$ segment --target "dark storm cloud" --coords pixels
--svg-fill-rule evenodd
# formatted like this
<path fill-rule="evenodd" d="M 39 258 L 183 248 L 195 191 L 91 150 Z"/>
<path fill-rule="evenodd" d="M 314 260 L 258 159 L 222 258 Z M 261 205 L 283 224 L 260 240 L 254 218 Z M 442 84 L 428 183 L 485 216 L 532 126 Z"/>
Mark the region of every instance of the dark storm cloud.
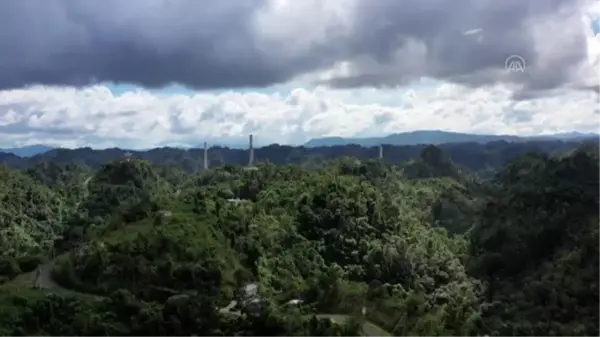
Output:
<path fill-rule="evenodd" d="M 574 29 L 572 25 L 583 3 L 578 0 L 347 0 L 349 25 L 343 26 L 316 20 L 314 13 L 299 11 L 294 20 L 308 22 L 304 27 L 328 25 L 324 39 L 310 41 L 310 47 L 288 52 L 299 36 L 291 34 L 272 43 L 256 25 L 257 16 L 271 5 L 267 0 L 102 0 L 47 0 L 42 1 L 2 0 L 0 6 L 0 90 L 34 84 L 61 85 L 81 85 L 106 81 L 132 83 L 155 88 L 177 82 L 199 89 L 252 86 L 264 86 L 289 80 L 297 75 L 329 67 L 341 60 L 350 60 L 349 74 L 326 81 L 330 85 L 339 87 L 388 86 L 407 83 L 416 78 L 427 76 L 475 86 L 503 81 L 522 83 L 527 90 L 542 91 L 558 87 L 570 81 L 575 67 L 586 59 L 586 43 L 583 29 Z M 526 73 L 508 74 L 504 71 L 504 60 L 513 53 L 522 56 L 528 63 Z M 539 24 L 564 24 L 567 31 L 559 37 L 551 30 L 544 36 Z"/>
<path fill-rule="evenodd" d="M 577 27 L 583 2 L 576 0 L 461 0 L 454 1 L 437 0 L 379 0 L 371 2 L 361 2 L 352 46 L 356 54 L 369 55 L 378 61 L 375 68 L 371 62 L 354 69 L 355 74 L 332 81 L 335 86 L 350 87 L 365 85 L 386 85 L 405 82 L 420 76 L 428 76 L 474 86 L 503 81 L 521 83 L 529 90 L 542 90 L 555 88 L 569 81 L 574 69 L 587 59 L 587 46 L 583 26 Z M 525 59 L 527 65 L 525 73 L 507 73 L 504 68 L 506 59 L 512 55 L 518 55 Z M 560 24 L 564 29 L 558 37 L 555 30 Z M 469 30 L 476 32 L 468 35 Z"/>
<path fill-rule="evenodd" d="M 286 78 L 286 71 L 276 71 L 268 66 L 254 48 L 252 39 L 246 26 L 259 1 L 182 1 L 130 0 L 126 1 L 66 0 L 52 0 L 36 2 L 13 0 L 0 1 L 0 86 L 6 88 L 37 83 L 55 85 L 77 85 L 101 81 L 128 82 L 140 84 L 147 87 L 158 87 L 176 82 L 200 88 L 253 85 L 266 85 Z"/>

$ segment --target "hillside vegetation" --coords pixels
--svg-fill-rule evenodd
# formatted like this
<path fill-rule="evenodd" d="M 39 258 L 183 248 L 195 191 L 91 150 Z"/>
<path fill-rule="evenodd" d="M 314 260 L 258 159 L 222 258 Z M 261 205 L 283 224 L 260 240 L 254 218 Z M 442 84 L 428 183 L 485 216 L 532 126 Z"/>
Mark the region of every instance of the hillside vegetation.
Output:
<path fill-rule="evenodd" d="M 511 152 L 493 165 L 484 166 L 435 146 L 419 147 L 419 152 L 394 163 L 351 156 L 294 155 L 295 166 L 263 162 L 252 168 L 224 164 L 203 172 L 186 155 L 174 160 L 90 161 L 86 150 L 54 153 L 53 160 L 28 159 L 27 169 L 0 167 L 0 246 L 0 335 L 339 335 L 598 335 L 598 247 L 599 173 L 597 145 L 556 147 L 551 151 L 527 151 L 525 144 L 516 150 L 506 143 L 493 153 Z M 484 145 L 460 145 L 474 153 Z M 489 146 L 480 156 L 489 156 Z"/>

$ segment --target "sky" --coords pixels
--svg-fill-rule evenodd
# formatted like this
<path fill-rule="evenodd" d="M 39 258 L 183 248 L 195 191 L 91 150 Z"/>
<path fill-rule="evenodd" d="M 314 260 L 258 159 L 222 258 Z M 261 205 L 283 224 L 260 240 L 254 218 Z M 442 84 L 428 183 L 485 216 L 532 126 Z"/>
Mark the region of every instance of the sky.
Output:
<path fill-rule="evenodd" d="M 213 144 L 243 143 L 252 132 L 258 144 L 298 144 L 322 136 L 363 137 L 417 130 L 441 130 L 476 133 L 528 135 L 567 132 L 599 132 L 600 45 L 600 2 L 588 0 L 247 0 L 47 0 L 41 1 L 1 0 L 0 11 L 0 148 L 39 144 L 66 147 L 123 147 L 138 149 L 159 146 L 197 146 L 206 141 Z M 507 58 L 524 60 L 520 72 L 506 70 Z"/>

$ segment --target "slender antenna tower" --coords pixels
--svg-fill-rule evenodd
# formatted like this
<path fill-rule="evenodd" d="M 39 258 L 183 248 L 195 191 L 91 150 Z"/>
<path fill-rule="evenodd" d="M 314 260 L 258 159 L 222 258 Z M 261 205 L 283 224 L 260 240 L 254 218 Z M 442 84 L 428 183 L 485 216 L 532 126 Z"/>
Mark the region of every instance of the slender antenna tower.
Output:
<path fill-rule="evenodd" d="M 381 143 L 379 146 L 379 159 L 382 160 L 383 158 L 383 146 Z"/>
<path fill-rule="evenodd" d="M 253 165 L 254 157 L 253 140 L 253 136 L 251 133 L 249 136 L 249 166 L 251 166 Z"/>
<path fill-rule="evenodd" d="M 204 142 L 204 146 L 203 161 L 204 170 L 208 170 L 208 151 L 207 144 L 208 143 Z"/>

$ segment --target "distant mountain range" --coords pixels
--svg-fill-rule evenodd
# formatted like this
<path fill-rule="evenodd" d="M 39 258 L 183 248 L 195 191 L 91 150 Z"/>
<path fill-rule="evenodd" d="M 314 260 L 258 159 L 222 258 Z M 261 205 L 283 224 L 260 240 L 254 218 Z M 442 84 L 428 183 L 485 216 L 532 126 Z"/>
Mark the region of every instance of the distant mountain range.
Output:
<path fill-rule="evenodd" d="M 354 144 L 359 146 L 370 147 L 377 146 L 381 144 L 402 146 L 403 145 L 426 145 L 431 144 L 435 145 L 453 143 L 475 143 L 484 144 L 495 141 L 522 142 L 541 140 L 575 140 L 598 139 L 600 135 L 593 133 L 585 133 L 573 132 L 548 135 L 536 136 L 494 135 L 472 134 L 451 132 L 434 130 L 426 130 L 392 134 L 382 137 L 360 138 L 325 137 L 312 139 L 302 146 L 310 148 L 350 145 Z M 21 147 L 0 149 L 0 152 L 13 154 L 23 158 L 29 158 L 52 150 L 55 148 L 44 145 L 32 145 Z M 242 138 L 232 140 L 219 142 L 214 140 L 208 143 L 210 147 L 216 146 L 227 147 L 233 149 L 245 149 L 248 145 L 244 143 Z M 255 143 L 255 147 L 262 147 L 267 145 L 260 143 Z M 202 148 L 203 144 L 198 144 L 195 148 Z M 169 146 L 175 148 L 180 148 L 177 146 Z M 167 146 L 171 144 L 166 144 L 162 146 Z M 152 149 L 144 149 L 147 151 Z"/>
<path fill-rule="evenodd" d="M 202 169 L 204 153 L 202 148 L 188 149 L 179 149 L 171 147 L 156 148 L 144 151 L 113 148 L 95 150 L 87 147 L 75 149 L 55 149 L 29 157 L 21 157 L 11 153 L 0 152 L 0 164 L 19 169 L 29 169 L 41 164 L 52 163 L 58 165 L 83 165 L 97 169 L 108 163 L 122 160 L 126 157 L 137 159 L 147 160 L 157 165 L 176 166 L 188 172 L 195 172 Z M 561 155 L 583 147 L 590 147 L 597 153 L 599 138 L 586 140 L 568 140 L 560 139 L 527 141 L 521 142 L 451 143 L 440 144 L 436 146 L 457 165 L 473 172 L 492 172 L 518 156 L 528 153 L 545 153 L 549 155 Z M 264 147 L 257 147 L 254 152 L 254 158 L 257 163 L 269 163 L 275 165 L 302 165 L 306 167 L 319 167 L 326 161 L 349 156 L 362 160 L 377 159 L 380 151 L 375 147 L 367 147 L 354 145 L 315 147 L 310 148 L 302 146 L 283 146 L 274 144 Z M 226 147 L 211 147 L 207 153 L 209 168 L 225 165 L 248 165 L 249 154 L 247 149 L 234 149 Z M 422 144 L 418 145 L 383 145 L 384 162 L 391 164 L 399 164 L 420 157 L 430 145 Z"/>
<path fill-rule="evenodd" d="M 327 137 L 312 139 L 303 145 L 306 147 L 312 147 L 335 146 L 354 144 L 367 147 L 377 146 L 381 144 L 396 145 L 440 144 L 453 143 L 479 143 L 483 144 L 495 141 L 520 142 L 539 140 L 581 140 L 599 138 L 600 136 L 594 133 L 584 133 L 574 132 L 535 136 L 495 135 L 472 134 L 451 132 L 434 130 L 425 130 L 421 131 L 416 131 L 392 134 L 384 137 L 358 138 Z"/>
<path fill-rule="evenodd" d="M 30 145 L 32 146 L 27 146 L 14 148 L 0 149 L 0 152 L 9 153 L 16 155 L 23 158 L 35 156 L 35 155 L 44 153 L 53 149 L 54 148 L 43 145 Z"/>

